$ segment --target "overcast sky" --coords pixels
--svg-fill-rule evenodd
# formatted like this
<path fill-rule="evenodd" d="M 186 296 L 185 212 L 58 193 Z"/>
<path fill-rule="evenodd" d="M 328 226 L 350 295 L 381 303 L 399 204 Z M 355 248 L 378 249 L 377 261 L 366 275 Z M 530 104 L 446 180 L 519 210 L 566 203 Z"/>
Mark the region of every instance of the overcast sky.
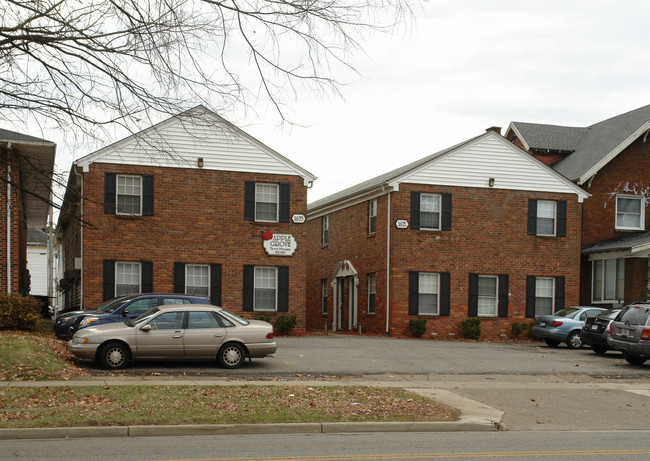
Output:
<path fill-rule="evenodd" d="M 364 52 L 356 55 L 353 64 L 361 75 L 341 74 L 342 79 L 349 84 L 341 89 L 345 100 L 331 98 L 324 100 L 303 93 L 296 101 L 285 101 L 291 105 L 291 118 L 304 126 L 279 126 L 276 115 L 260 106 L 256 117 L 230 119 L 253 136 L 319 177 L 309 194 L 310 202 L 480 134 L 489 126 L 502 126 L 504 135 L 510 120 L 580 126 L 585 126 L 650 103 L 650 1 L 586 1 L 432 0 L 416 13 L 417 19 L 414 25 L 390 35 L 374 35 L 364 46 Z M 60 146 L 56 171 L 69 171 L 72 158 Z"/>

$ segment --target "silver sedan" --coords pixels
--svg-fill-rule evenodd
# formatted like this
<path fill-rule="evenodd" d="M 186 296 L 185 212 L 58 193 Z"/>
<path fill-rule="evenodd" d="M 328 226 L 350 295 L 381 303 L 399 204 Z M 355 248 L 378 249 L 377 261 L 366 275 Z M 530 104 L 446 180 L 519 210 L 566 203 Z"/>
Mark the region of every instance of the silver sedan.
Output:
<path fill-rule="evenodd" d="M 207 305 L 187 304 L 183 305 L 161 305 L 133 320 L 123 323 L 114 323 L 85 328 L 77 332 L 68 343 L 68 350 L 79 358 L 98 360 L 107 369 L 121 369 L 134 360 L 216 360 L 219 365 L 226 368 L 237 368 L 242 365 L 246 357 L 259 358 L 275 353 L 277 349 L 272 324 L 258 320 L 247 320 L 219 307 Z"/>

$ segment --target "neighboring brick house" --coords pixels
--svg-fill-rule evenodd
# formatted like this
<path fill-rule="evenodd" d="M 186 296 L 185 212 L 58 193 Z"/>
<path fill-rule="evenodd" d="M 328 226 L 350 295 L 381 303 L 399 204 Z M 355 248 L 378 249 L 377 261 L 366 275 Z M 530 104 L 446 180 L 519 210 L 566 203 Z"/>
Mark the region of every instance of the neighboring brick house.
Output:
<path fill-rule="evenodd" d="M 304 327 L 306 248 L 306 227 L 303 223 L 307 207 L 307 190 L 316 177 L 215 114 L 199 106 L 81 158 L 73 164 L 58 230 L 62 240 L 65 276 L 61 281 L 65 296 L 65 309 L 91 308 L 114 296 L 139 292 L 172 292 L 208 295 L 214 303 L 241 314 L 275 316 L 278 311 L 296 315 L 299 329 Z"/>
<path fill-rule="evenodd" d="M 409 319 L 426 319 L 427 329 L 425 336 L 442 339 L 461 336 L 461 321 L 471 317 L 481 318 L 482 338 L 511 337 L 513 322 L 529 323 L 533 316 L 578 302 L 580 251 L 581 202 L 587 195 L 584 191 L 492 130 L 482 135 L 310 204 L 308 211 L 309 244 L 307 326 L 311 330 L 345 330 L 392 335 L 408 334 Z"/>
<path fill-rule="evenodd" d="M 554 168 L 560 174 L 586 190 L 591 195 L 583 204 L 581 283 L 580 304 L 606 306 L 649 300 L 650 215 L 646 212 L 650 198 L 650 106 L 646 106 L 586 127 L 571 127 L 531 123 L 511 122 L 505 137 Z"/>
<path fill-rule="evenodd" d="M 51 192 L 56 146 L 53 142 L 7 130 L 0 129 L 0 291 L 8 293 L 30 294 L 30 277 L 27 268 L 27 229 L 31 228 L 46 229 L 51 200 Z"/>

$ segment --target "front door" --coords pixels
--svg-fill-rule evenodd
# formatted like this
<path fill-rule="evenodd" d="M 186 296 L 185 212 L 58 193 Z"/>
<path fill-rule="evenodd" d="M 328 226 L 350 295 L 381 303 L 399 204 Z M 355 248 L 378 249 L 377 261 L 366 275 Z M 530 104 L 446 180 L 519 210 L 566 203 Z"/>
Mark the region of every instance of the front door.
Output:
<path fill-rule="evenodd" d="M 338 307 L 337 318 L 337 329 L 340 330 L 343 328 L 344 322 L 344 310 L 345 302 L 344 304 L 345 292 L 345 278 L 337 278 L 337 287 L 338 291 L 337 300 Z"/>

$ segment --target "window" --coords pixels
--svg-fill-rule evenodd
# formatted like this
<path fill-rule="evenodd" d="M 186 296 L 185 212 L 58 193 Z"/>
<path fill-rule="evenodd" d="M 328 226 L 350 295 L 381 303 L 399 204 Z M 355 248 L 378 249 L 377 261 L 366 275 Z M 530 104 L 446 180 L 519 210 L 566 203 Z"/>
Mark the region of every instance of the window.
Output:
<path fill-rule="evenodd" d="M 220 323 L 212 312 L 204 311 L 190 311 L 187 329 L 221 328 Z"/>
<path fill-rule="evenodd" d="M 117 197 L 117 214 L 141 215 L 142 201 L 142 176 L 137 176 L 117 175 L 117 187 L 116 191 Z"/>
<path fill-rule="evenodd" d="M 156 317 L 148 323 L 151 326 L 153 330 L 178 330 L 182 329 L 184 312 L 165 312 Z"/>
<path fill-rule="evenodd" d="M 627 196 L 617 196 L 616 201 L 616 229 L 644 230 L 645 221 L 644 212 L 645 206 L 643 197 Z"/>
<path fill-rule="evenodd" d="M 328 279 L 321 279 L 321 313 L 323 314 L 327 314 L 328 310 Z"/>
<path fill-rule="evenodd" d="M 377 215 L 377 200 L 371 200 L 369 203 L 369 225 L 368 230 L 369 234 L 373 234 L 376 233 Z"/>
<path fill-rule="evenodd" d="M 554 296 L 555 280 L 552 278 L 537 277 L 535 283 L 535 316 L 542 315 L 549 315 L 555 312 L 554 305 Z"/>
<path fill-rule="evenodd" d="M 438 194 L 415 192 L 411 192 L 411 218 L 410 229 L 416 229 L 451 231 L 452 204 L 452 195 L 447 193 Z"/>
<path fill-rule="evenodd" d="M 134 315 L 138 316 L 145 313 L 158 306 L 158 297 L 146 297 L 148 298 L 138 299 L 127 305 L 125 309 L 128 309 L 129 315 Z"/>
<path fill-rule="evenodd" d="M 413 271 L 409 273 L 409 315 L 431 315 L 450 316 L 450 272 L 437 273 Z"/>
<path fill-rule="evenodd" d="M 188 294 L 209 297 L 210 293 L 210 265 L 196 265 L 188 264 L 185 266 L 186 272 L 185 292 Z"/>
<path fill-rule="evenodd" d="M 438 274 L 430 273 L 419 273 L 419 288 L 418 313 L 421 315 L 434 315 L 438 314 L 438 295 L 439 289 Z"/>
<path fill-rule="evenodd" d="M 244 193 L 245 197 L 244 218 L 246 220 L 262 222 L 290 222 L 290 183 L 284 183 L 277 184 L 267 183 L 259 183 L 248 180 L 245 184 Z"/>
<path fill-rule="evenodd" d="M 321 218 L 322 228 L 322 245 L 328 245 L 329 239 L 328 235 L 329 233 L 329 216 L 324 216 Z"/>
<path fill-rule="evenodd" d="M 367 278 L 368 290 L 368 314 L 375 314 L 376 310 L 376 274 L 368 274 Z"/>
<path fill-rule="evenodd" d="M 625 259 L 619 259 L 593 260 L 592 289 L 592 302 L 616 302 L 624 299 Z"/>
<path fill-rule="evenodd" d="M 115 262 L 115 297 L 139 293 L 141 292 L 140 283 L 141 278 L 140 273 L 140 263 L 124 262 Z"/>
<path fill-rule="evenodd" d="M 567 214 L 566 201 L 561 201 L 529 199 L 528 216 L 528 235 L 551 236 L 555 236 L 562 237 L 566 236 L 566 218 Z"/>
<path fill-rule="evenodd" d="M 422 194 L 420 198 L 420 229 L 440 229 L 440 196 L 431 194 Z"/>
<path fill-rule="evenodd" d="M 483 275 L 478 275 L 478 316 L 497 316 L 497 308 L 498 280 L 497 276 Z"/>
<path fill-rule="evenodd" d="M 254 311 L 276 311 L 277 295 L 277 270 L 273 267 L 255 267 L 254 278 Z"/>

